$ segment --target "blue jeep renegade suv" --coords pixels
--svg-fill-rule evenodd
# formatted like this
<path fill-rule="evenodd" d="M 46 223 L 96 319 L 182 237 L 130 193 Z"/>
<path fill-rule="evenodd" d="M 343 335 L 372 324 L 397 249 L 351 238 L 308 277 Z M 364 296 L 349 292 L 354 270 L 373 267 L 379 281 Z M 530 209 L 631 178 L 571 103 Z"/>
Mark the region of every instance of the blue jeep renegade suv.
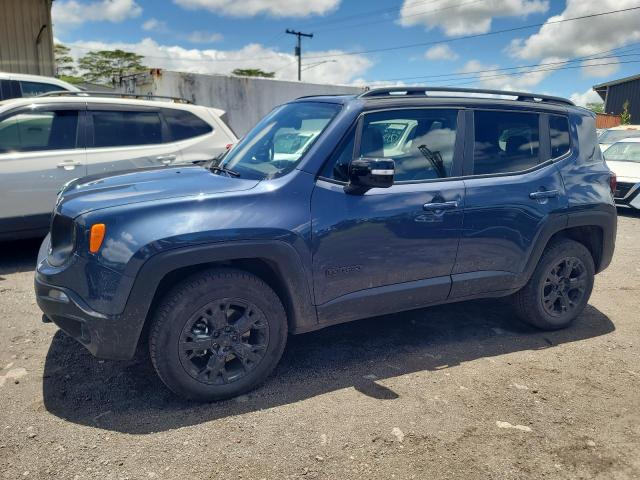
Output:
<path fill-rule="evenodd" d="M 250 390 L 266 378 L 279 361 L 289 333 L 301 333 L 352 320 L 467 299 L 509 296 L 522 320 L 545 330 L 567 327 L 585 308 L 593 287 L 594 275 L 608 267 L 615 247 L 616 215 L 611 189 L 615 182 L 598 149 L 593 114 L 561 98 L 514 92 L 406 87 L 372 90 L 357 96 L 304 97 L 276 108 L 221 160 L 212 165 L 148 170 L 72 181 L 59 193 L 49 234 L 41 247 L 35 281 L 37 300 L 46 321 L 52 321 L 99 358 L 131 359 L 143 335 L 148 336 L 151 359 L 163 382 L 178 395 L 201 400 L 224 399 Z"/>

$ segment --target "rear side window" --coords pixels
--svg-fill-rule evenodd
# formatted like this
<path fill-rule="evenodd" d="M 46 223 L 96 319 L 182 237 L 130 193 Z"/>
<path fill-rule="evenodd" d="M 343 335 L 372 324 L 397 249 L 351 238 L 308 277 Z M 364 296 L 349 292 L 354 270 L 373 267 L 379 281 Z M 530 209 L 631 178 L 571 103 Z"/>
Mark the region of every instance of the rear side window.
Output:
<path fill-rule="evenodd" d="M 549 115 L 549 122 L 550 143 L 551 151 L 551 158 L 556 158 L 564 155 L 570 151 L 570 140 L 568 119 L 566 117 L 557 115 Z"/>
<path fill-rule="evenodd" d="M 40 82 L 36 82 L 20 81 L 21 88 L 23 97 L 30 97 L 39 95 L 50 92 L 57 91 L 66 91 L 66 89 L 62 87 L 56 85 L 45 83 Z"/>
<path fill-rule="evenodd" d="M 528 113 L 497 111 L 476 111 L 474 119 L 475 127 L 474 162 L 474 175 L 514 172 L 525 170 L 536 166 L 539 162 L 539 114 Z"/>
<path fill-rule="evenodd" d="M 207 134 L 213 131 L 213 127 L 195 115 L 187 111 L 167 109 L 163 109 L 163 114 L 171 132 L 172 141 L 177 141 L 195 137 Z"/>
<path fill-rule="evenodd" d="M 76 148 L 78 121 L 78 111 L 69 110 L 47 111 L 39 111 L 21 112 L 6 118 L 0 121 L 0 153 L 69 149 Z"/>
<path fill-rule="evenodd" d="M 94 147 L 108 147 L 148 145 L 162 143 L 162 126 L 159 113 L 150 111 L 92 111 L 94 138 Z"/>

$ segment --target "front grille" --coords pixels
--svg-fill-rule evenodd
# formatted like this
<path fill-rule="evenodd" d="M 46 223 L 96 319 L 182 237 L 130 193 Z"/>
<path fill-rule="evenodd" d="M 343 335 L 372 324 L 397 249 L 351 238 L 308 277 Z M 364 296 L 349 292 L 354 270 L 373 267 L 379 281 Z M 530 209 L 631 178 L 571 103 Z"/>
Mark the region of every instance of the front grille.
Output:
<path fill-rule="evenodd" d="M 614 198 L 621 199 L 622 199 L 627 196 L 631 188 L 635 185 L 634 183 L 618 182 L 616 188 L 614 195 Z"/>

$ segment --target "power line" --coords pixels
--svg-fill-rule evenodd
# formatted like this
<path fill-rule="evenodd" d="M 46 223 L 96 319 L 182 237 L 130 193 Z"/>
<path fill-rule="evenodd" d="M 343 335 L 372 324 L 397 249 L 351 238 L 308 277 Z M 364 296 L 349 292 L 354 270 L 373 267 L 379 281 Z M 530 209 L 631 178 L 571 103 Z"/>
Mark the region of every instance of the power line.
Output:
<path fill-rule="evenodd" d="M 640 53 L 631 54 L 627 53 L 637 48 L 629 48 L 635 45 L 640 45 L 640 41 L 629 45 L 595 53 L 590 55 L 554 62 L 550 62 L 533 64 L 482 70 L 449 73 L 443 74 L 425 75 L 406 77 L 398 77 L 379 80 L 380 81 L 397 81 L 423 79 L 434 79 L 453 80 L 445 77 L 451 77 L 472 76 L 475 74 L 513 70 L 517 70 L 542 66 L 558 65 L 594 59 L 601 59 L 623 57 L 640 55 Z M 601 55 L 623 49 L 624 51 L 611 56 L 602 57 Z"/>
<path fill-rule="evenodd" d="M 305 57 L 307 59 L 324 59 L 334 57 L 357 55 L 364 55 L 372 53 L 382 52 L 433 45 L 442 44 L 458 41 L 483 37 L 538 27 L 547 24 L 557 24 L 565 22 L 597 17 L 612 14 L 636 10 L 640 9 L 640 6 L 623 9 L 610 11 L 553 21 L 531 24 L 523 26 L 489 32 L 458 37 L 449 39 L 426 42 L 374 49 L 323 55 L 313 55 Z M 175 59 L 169 56 L 160 56 L 146 55 L 142 54 L 145 58 L 169 61 L 175 60 L 188 63 L 191 62 L 207 63 L 220 62 L 237 62 L 265 60 L 272 60 L 275 58 L 288 56 L 288 54 L 281 52 L 274 52 L 274 54 L 267 57 L 225 58 Z M 72 43 L 70 46 L 75 49 L 88 51 L 99 50 L 101 48 L 93 48 L 77 46 Z"/>
<path fill-rule="evenodd" d="M 483 37 L 538 27 L 551 24 L 558 24 L 571 21 L 574 21 L 618 13 L 626 12 L 640 9 L 640 6 L 627 8 L 575 17 L 553 21 L 549 21 L 517 27 L 478 34 L 462 36 L 449 39 L 425 42 L 373 49 L 348 52 L 317 56 L 308 56 L 307 59 L 358 55 L 367 55 L 372 53 L 385 52 L 433 45 L 449 43 L 457 41 Z"/>
<path fill-rule="evenodd" d="M 436 9 L 428 10 L 413 14 L 403 15 L 403 19 L 417 16 L 421 16 L 433 13 L 454 9 L 467 5 L 472 4 L 479 3 L 487 0 L 469 0 L 471 1 L 464 2 L 449 6 Z M 325 32 L 338 30 L 342 29 L 359 27 L 383 23 L 386 23 L 390 21 L 394 21 L 396 19 L 383 19 L 374 21 L 354 24 L 338 26 L 326 29 L 319 29 L 320 32 Z"/>
<path fill-rule="evenodd" d="M 377 16 L 383 13 L 394 12 L 398 12 L 402 11 L 403 7 L 398 8 L 397 6 L 388 8 L 366 11 L 345 16 L 337 18 L 332 18 L 321 21 L 313 22 L 309 24 L 305 24 L 306 28 L 315 28 L 315 27 L 329 24 L 340 23 L 354 19 L 360 19 L 373 16 Z M 412 9 L 428 3 L 435 3 L 444 1 L 446 0 L 426 0 L 417 2 L 407 8 Z"/>
<path fill-rule="evenodd" d="M 478 81 L 483 81 L 488 79 L 515 76 L 520 76 L 532 73 L 551 71 L 557 71 L 584 68 L 582 65 L 570 65 L 561 67 L 540 69 L 508 73 L 486 76 L 478 75 L 476 79 L 469 81 L 446 84 L 446 86 L 455 86 L 475 83 Z M 624 64 L 633 64 L 640 63 L 640 60 L 633 60 L 635 61 L 612 62 L 593 64 L 588 65 L 588 67 L 593 67 Z"/>

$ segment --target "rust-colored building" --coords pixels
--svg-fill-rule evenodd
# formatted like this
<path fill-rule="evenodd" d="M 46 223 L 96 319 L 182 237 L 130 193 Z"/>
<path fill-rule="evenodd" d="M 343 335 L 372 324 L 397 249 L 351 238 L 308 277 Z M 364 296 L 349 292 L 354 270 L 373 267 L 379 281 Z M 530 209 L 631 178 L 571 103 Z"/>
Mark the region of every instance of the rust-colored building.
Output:
<path fill-rule="evenodd" d="M 54 51 L 51 16 L 52 0 L 0 0 L 0 71 L 4 72 L 32 74 L 50 76 L 54 76 Z"/>

